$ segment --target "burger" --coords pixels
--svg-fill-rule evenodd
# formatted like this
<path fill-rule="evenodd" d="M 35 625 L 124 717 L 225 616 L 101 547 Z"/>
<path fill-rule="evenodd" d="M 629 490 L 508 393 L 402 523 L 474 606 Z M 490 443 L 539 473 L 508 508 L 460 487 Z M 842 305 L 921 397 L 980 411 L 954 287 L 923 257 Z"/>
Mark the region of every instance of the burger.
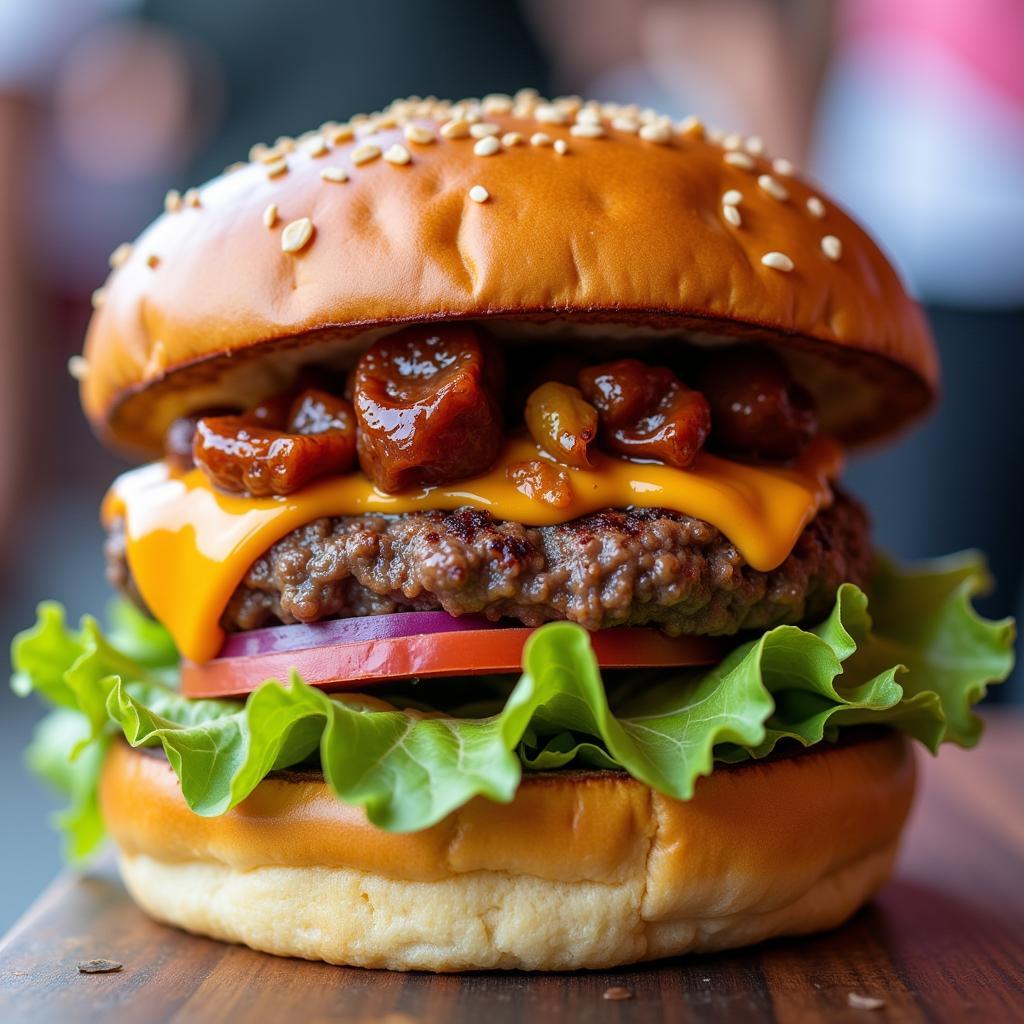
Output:
<path fill-rule="evenodd" d="M 987 577 L 974 554 L 904 571 L 875 554 L 864 508 L 837 483 L 847 450 L 894 435 L 928 410 L 939 381 L 935 349 L 923 316 L 878 248 L 848 215 L 759 141 L 630 107 L 523 93 L 454 102 L 415 98 L 265 146 L 202 187 L 167 194 L 164 213 L 133 243 L 116 250 L 74 372 L 88 419 L 101 439 L 146 461 L 114 482 L 101 510 L 110 580 L 121 596 L 104 627 L 90 617 L 73 629 L 53 603 L 13 642 L 14 686 L 54 704 L 29 749 L 32 764 L 71 795 L 61 819 L 73 859 L 87 856 L 109 833 L 130 895 L 156 920 L 272 953 L 397 970 L 600 968 L 835 927 L 887 881 L 914 792 L 912 743 L 974 745 L 982 727 L 970 707 L 1011 670 L 1012 624 L 980 619 L 970 602 Z"/>

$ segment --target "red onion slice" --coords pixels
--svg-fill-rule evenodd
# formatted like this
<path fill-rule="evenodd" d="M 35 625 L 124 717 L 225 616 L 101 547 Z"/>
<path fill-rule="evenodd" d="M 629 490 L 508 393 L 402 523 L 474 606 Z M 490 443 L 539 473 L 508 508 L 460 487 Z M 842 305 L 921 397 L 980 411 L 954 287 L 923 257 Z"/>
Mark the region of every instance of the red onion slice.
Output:
<path fill-rule="evenodd" d="M 217 658 L 232 658 L 379 640 L 392 639 L 418 635 L 473 630 L 506 628 L 505 624 L 497 624 L 478 614 L 456 617 L 442 611 L 425 611 L 371 615 L 306 624 L 283 625 L 228 635 Z"/>

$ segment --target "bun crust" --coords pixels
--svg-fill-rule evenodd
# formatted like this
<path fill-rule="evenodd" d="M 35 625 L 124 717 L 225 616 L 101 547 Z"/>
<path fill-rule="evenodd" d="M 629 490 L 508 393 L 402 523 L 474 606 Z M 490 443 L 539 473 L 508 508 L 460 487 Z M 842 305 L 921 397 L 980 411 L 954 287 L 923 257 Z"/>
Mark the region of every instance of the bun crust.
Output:
<path fill-rule="evenodd" d="M 188 811 L 167 761 L 115 743 L 105 764 L 101 789 L 103 813 L 120 852 L 122 875 L 134 899 L 153 917 L 188 930 L 274 953 L 356 966 L 443 971 L 486 969 L 566 970 L 603 967 L 672 955 L 735 947 L 783 934 L 799 934 L 839 925 L 887 880 L 912 798 L 915 774 L 913 754 L 902 735 L 890 733 L 846 745 L 813 750 L 796 757 L 719 769 L 699 782 L 693 800 L 682 802 L 664 797 L 617 772 L 565 772 L 528 776 L 509 806 L 477 800 L 430 829 L 411 834 L 389 834 L 367 823 L 361 811 L 341 804 L 317 777 L 279 773 L 263 782 L 240 806 L 217 818 L 202 818 Z"/>
<path fill-rule="evenodd" d="M 289 378 L 302 361 L 348 365 L 376 333 L 410 322 L 469 319 L 485 321 L 513 340 L 555 334 L 628 338 L 626 346 L 643 347 L 653 337 L 685 337 L 702 344 L 747 340 L 779 347 L 818 399 L 826 429 L 851 442 L 889 434 L 923 411 L 934 395 L 939 370 L 928 327 L 888 261 L 861 228 L 827 198 L 816 217 L 806 203 L 821 194 L 800 178 L 773 170 L 772 162 L 672 127 L 660 143 L 602 120 L 603 138 L 578 137 L 571 123 L 550 124 L 526 112 L 484 112 L 481 120 L 523 140 L 490 156 L 477 155 L 478 139 L 443 137 L 438 128 L 452 114 L 449 106 L 405 102 L 365 128 L 365 136 L 331 143 L 319 156 L 316 138 L 280 155 L 288 167 L 255 161 L 208 183 L 145 231 L 107 285 L 87 335 L 82 396 L 86 412 L 101 435 L 124 447 L 156 451 L 169 420 L 198 408 L 252 401 Z M 412 156 L 409 163 L 353 162 L 355 149 L 371 144 L 384 151 L 397 144 Z M 312 238 L 297 252 L 282 251 L 283 228 L 303 217 L 312 221 Z M 408 118 L 437 141 L 420 145 L 406 139 L 399 123 Z M 723 217 L 723 195 L 738 190 L 740 227 Z M 569 145 L 566 154 L 528 142 L 538 130 Z M 761 263 L 768 253 L 784 253 L 794 264 L 789 272 Z M 822 248 L 825 235 L 838 238 L 842 251 L 833 259 Z M 329 182 L 320 174 L 341 167 L 349 180 Z M 483 203 L 469 197 L 476 184 L 489 194 Z M 269 204 L 277 205 L 274 226 L 263 223 Z"/>

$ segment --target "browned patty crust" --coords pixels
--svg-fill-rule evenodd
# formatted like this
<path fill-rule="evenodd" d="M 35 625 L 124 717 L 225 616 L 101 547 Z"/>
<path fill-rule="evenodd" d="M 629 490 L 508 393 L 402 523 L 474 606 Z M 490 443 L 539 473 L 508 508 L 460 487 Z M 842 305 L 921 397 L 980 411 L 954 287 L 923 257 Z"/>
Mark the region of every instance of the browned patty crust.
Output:
<path fill-rule="evenodd" d="M 867 516 L 860 504 L 839 493 L 834 503 L 807 526 L 788 558 L 772 572 L 754 571 L 719 530 L 702 520 L 659 509 L 608 510 L 554 526 L 537 528 L 495 520 L 486 512 L 465 508 L 452 512 L 322 518 L 288 534 L 253 564 L 231 599 L 221 621 L 229 633 L 271 625 L 410 610 L 442 609 L 452 614 L 481 613 L 492 619 L 511 618 L 530 626 L 565 618 L 592 629 L 623 625 L 656 624 L 671 635 L 724 635 L 824 617 L 841 582 L 864 583 L 870 570 L 871 554 Z M 107 540 L 108 577 L 115 586 L 137 598 L 125 560 L 122 523 L 116 522 Z"/>

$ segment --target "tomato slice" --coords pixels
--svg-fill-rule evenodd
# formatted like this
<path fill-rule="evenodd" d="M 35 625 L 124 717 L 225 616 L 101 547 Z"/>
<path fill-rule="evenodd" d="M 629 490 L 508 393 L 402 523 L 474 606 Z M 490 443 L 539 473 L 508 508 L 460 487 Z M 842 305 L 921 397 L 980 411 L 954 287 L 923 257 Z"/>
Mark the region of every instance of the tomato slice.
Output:
<path fill-rule="evenodd" d="M 293 669 L 307 684 L 331 691 L 362 689 L 365 685 L 407 679 L 520 672 L 524 644 L 533 630 L 526 627 L 493 627 L 383 638 L 231 657 L 220 657 L 201 664 L 182 661 L 181 688 L 185 696 L 196 698 L 244 696 L 269 679 L 286 680 Z M 715 664 L 723 657 L 722 643 L 707 637 L 668 637 L 656 629 L 644 627 L 619 627 L 591 633 L 591 642 L 600 665 L 605 668 L 673 667 Z"/>

